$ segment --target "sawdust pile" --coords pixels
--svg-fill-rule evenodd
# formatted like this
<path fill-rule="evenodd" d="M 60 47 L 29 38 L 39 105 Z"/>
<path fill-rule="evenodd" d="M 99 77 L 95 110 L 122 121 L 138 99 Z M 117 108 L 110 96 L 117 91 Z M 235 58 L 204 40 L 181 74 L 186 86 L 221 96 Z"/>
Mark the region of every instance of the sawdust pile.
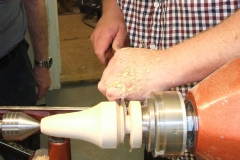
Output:
<path fill-rule="evenodd" d="M 40 149 L 36 151 L 34 156 L 32 160 L 49 160 L 48 151 L 47 149 Z"/>
<path fill-rule="evenodd" d="M 136 72 L 134 68 L 130 68 L 128 66 L 125 70 L 125 72 L 121 74 L 116 74 L 116 75 L 118 78 L 118 80 L 106 86 L 108 87 L 106 88 L 113 87 L 117 88 L 120 92 L 121 96 L 123 97 L 127 96 L 127 95 L 135 92 L 140 90 L 140 88 L 141 88 L 137 82 L 140 79 L 136 76 Z M 129 83 L 127 86 L 125 82 L 127 82 Z"/>

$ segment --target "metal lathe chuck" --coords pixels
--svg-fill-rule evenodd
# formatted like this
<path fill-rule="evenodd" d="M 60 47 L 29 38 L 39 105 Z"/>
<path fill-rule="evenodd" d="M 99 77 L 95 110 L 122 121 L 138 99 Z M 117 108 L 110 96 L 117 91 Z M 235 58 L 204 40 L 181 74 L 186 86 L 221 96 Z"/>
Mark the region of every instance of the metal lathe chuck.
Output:
<path fill-rule="evenodd" d="M 153 157 L 163 156 L 167 156 L 182 155 L 186 147 L 187 131 L 186 112 L 183 98 L 179 92 L 172 92 L 164 91 L 166 92 L 153 93 L 147 98 L 146 98 L 142 107 L 142 120 L 143 138 L 141 142 L 146 143 L 148 153 L 152 151 Z"/>
<path fill-rule="evenodd" d="M 33 118 L 21 112 L 9 112 L 4 114 L 3 118 L 0 122 L 0 133 L 1 133 L 4 140 L 9 141 L 20 141 L 26 138 L 39 130 L 40 126 L 39 122 Z"/>

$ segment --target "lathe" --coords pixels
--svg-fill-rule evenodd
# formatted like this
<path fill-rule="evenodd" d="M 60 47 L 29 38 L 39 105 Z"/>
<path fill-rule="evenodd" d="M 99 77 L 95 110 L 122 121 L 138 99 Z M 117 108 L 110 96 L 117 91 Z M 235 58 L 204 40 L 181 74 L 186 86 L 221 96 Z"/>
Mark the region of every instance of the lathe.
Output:
<path fill-rule="evenodd" d="M 1 107 L 1 112 L 3 116 L 0 126 L 0 131 L 4 140 L 10 141 L 21 140 L 34 133 L 39 131 L 44 134 L 54 137 L 61 137 L 55 139 L 60 140 L 67 146 L 63 138 L 67 139 L 71 138 L 84 140 L 94 144 L 102 148 L 115 148 L 124 141 L 125 134 L 130 134 L 130 143 L 131 148 L 140 148 L 142 144 L 146 144 L 147 151 L 152 153 L 154 157 L 162 156 L 167 157 L 178 156 L 182 154 L 186 148 L 194 155 L 201 159 L 214 159 L 225 160 L 238 159 L 240 156 L 239 148 L 240 140 L 240 77 L 240 59 L 235 59 L 217 70 L 189 91 L 186 96 L 185 101 L 179 92 L 173 91 L 165 91 L 157 93 L 151 93 L 143 102 L 135 101 L 130 101 L 128 106 L 126 106 L 124 100 L 118 102 L 102 102 L 95 106 L 82 111 L 81 108 L 71 110 L 71 107 L 63 109 L 51 107 L 36 109 L 37 107 L 27 108 L 15 107 Z M 49 151 L 50 160 L 56 157 L 50 146 Z M 68 147 L 63 148 L 65 154 L 70 154 Z M 71 155 L 67 155 L 65 159 L 71 159 Z M 46 115 L 38 114 L 48 112 Z"/>

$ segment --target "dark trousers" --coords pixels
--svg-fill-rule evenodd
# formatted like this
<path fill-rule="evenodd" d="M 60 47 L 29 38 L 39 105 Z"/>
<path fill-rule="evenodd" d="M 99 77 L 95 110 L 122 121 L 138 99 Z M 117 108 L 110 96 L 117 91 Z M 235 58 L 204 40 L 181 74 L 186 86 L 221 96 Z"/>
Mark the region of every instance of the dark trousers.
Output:
<path fill-rule="evenodd" d="M 35 82 L 32 71 L 32 66 L 27 53 L 28 47 L 27 41 L 23 41 L 15 57 L 11 60 L 10 60 L 8 65 L 3 68 L 0 69 L 0 106 L 27 106 L 36 105 L 36 95 Z"/>
<path fill-rule="evenodd" d="M 13 59 L 10 60 L 8 65 L 0 69 L 0 109 L 2 105 L 3 106 L 36 106 L 36 93 L 35 82 L 32 71 L 32 66 L 27 53 L 28 47 L 28 43 L 24 40 L 15 55 Z M 30 149 L 35 150 L 40 148 L 40 135 L 36 134 L 18 143 Z M 9 153 L 7 150 L 0 148 L 0 153 L 5 160 L 21 160 L 27 159 L 13 153 Z"/>

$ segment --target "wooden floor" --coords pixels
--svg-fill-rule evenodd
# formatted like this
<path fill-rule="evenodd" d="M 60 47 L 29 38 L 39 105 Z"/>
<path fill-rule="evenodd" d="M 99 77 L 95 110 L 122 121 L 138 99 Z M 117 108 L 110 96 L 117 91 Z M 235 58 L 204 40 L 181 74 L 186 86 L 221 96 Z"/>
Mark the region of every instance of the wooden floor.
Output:
<path fill-rule="evenodd" d="M 63 15 L 58 15 L 59 21 L 60 43 L 61 57 L 61 67 L 62 71 L 61 76 L 61 83 L 76 82 L 83 82 L 81 81 L 88 82 L 97 81 L 100 79 L 105 66 L 101 64 L 95 55 L 92 45 L 89 38 L 93 30 L 94 29 L 84 24 L 81 19 L 81 14 L 67 14 Z"/>

